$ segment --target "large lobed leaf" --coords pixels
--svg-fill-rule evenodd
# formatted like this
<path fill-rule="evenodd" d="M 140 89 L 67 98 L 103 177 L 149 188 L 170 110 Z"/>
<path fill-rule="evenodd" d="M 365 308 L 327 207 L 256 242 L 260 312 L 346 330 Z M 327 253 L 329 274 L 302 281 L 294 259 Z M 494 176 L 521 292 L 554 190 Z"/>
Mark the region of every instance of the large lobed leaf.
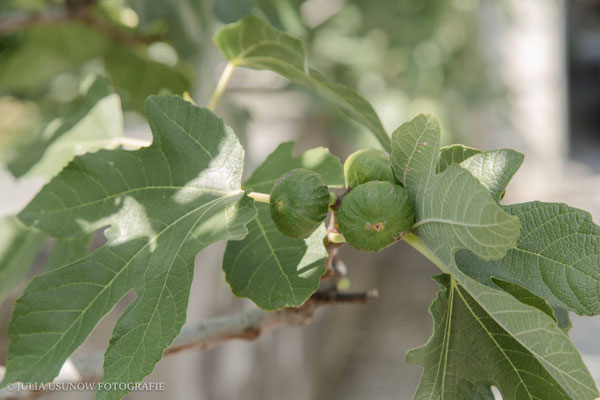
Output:
<path fill-rule="evenodd" d="M 395 173 L 415 200 L 417 219 L 413 233 L 407 240 L 430 258 L 443 270 L 451 275 L 450 282 L 441 282 L 445 288 L 431 308 L 435 322 L 434 335 L 426 345 L 408 354 L 408 361 L 423 365 L 424 371 L 417 393 L 417 398 L 461 399 L 466 398 L 494 399 L 489 386 L 496 385 L 506 400 L 561 398 L 592 399 L 598 396 L 598 390 L 575 348 L 553 318 L 537 301 L 533 302 L 516 293 L 484 285 L 464 274 L 456 264 L 455 253 L 465 248 L 481 259 L 492 260 L 501 258 L 516 245 L 520 229 L 519 219 L 503 211 L 496 199 L 520 163 L 519 159 L 501 151 L 491 158 L 483 153 L 481 160 L 507 160 L 505 169 L 499 167 L 499 180 L 495 183 L 476 175 L 458 165 L 451 165 L 439 174 L 435 173 L 438 164 L 440 132 L 437 122 L 431 116 L 420 116 L 395 131 L 392 140 L 392 160 Z M 478 372 L 464 364 L 488 360 L 477 367 Z M 493 196 L 487 189 L 493 189 Z"/>
<path fill-rule="evenodd" d="M 261 308 L 270 310 L 300 306 L 318 289 L 321 275 L 325 272 L 326 251 L 323 242 L 327 229 L 322 225 L 307 239 L 292 238 L 282 234 L 272 221 L 268 205 L 257 203 L 258 216 L 248 225 L 249 233 L 243 240 L 228 242 L 224 258 L 223 268 L 232 290 L 237 296 L 250 298 Z M 324 148 L 317 148 L 309 150 L 297 157 L 292 156 L 294 142 L 288 142 L 280 145 L 253 174 L 244 184 L 246 188 L 268 194 L 276 180 L 285 173 L 295 168 L 304 168 L 322 174 L 325 184 L 332 186 L 344 186 L 343 169 L 339 159 L 331 154 Z"/>
<path fill-rule="evenodd" d="M 496 322 L 464 288 L 458 285 L 450 275 L 443 275 L 435 277 L 441 289 L 430 308 L 435 324 L 433 336 L 425 346 L 409 352 L 407 358 L 408 363 L 422 363 L 425 367 L 418 390 L 415 396 L 416 400 L 435 398 L 440 399 L 494 399 L 491 389 L 491 384 L 501 388 L 503 399 L 571 399 L 561 387 L 530 352 Z M 532 310 L 528 315 L 535 318 L 540 314 Z M 522 318 L 528 316 L 515 314 L 514 318 Z M 561 361 L 557 355 L 557 361 Z"/>
<path fill-rule="evenodd" d="M 342 108 L 352 119 L 372 132 L 386 150 L 390 151 L 390 140 L 377 115 L 370 103 L 354 90 L 346 86 L 328 81 L 326 77 L 317 71 L 308 67 L 307 59 L 304 44 L 299 40 L 270 26 L 266 21 L 253 15 L 249 15 L 235 23 L 227 25 L 217 32 L 214 39 L 217 45 L 228 60 L 234 65 L 248 68 L 273 71 L 296 83 L 301 84 L 324 94 L 338 103 Z"/>
<path fill-rule="evenodd" d="M 491 284 L 490 278 L 494 277 L 516 283 L 549 301 L 552 305 L 566 308 L 582 315 L 600 315 L 600 227 L 594 223 L 591 216 L 588 212 L 562 204 L 534 202 L 504 206 L 505 211 L 520 218 L 522 229 L 516 248 L 510 250 L 504 258 L 494 261 L 483 261 L 466 251 L 462 251 L 457 254 L 457 261 L 462 271 L 486 284 Z"/>
<path fill-rule="evenodd" d="M 535 202 L 502 206 L 506 212 L 519 218 L 521 225 L 520 237 L 515 248 L 509 250 L 506 256 L 497 261 L 483 261 L 468 251 L 462 250 L 457 253 L 457 262 L 462 271 L 488 285 L 492 284 L 494 277 L 518 284 L 548 301 L 555 307 L 563 307 L 576 312 L 581 315 L 600 315 L 600 228 L 593 221 L 590 213 L 563 204 Z M 513 150 L 498 150 L 483 153 L 472 156 L 468 153 L 456 154 L 450 164 L 458 163 L 476 177 L 497 199 L 502 194 L 510 180 L 522 162 L 523 156 Z M 442 148 L 441 156 L 445 153 Z"/>
<path fill-rule="evenodd" d="M 120 317 L 105 355 L 104 382 L 137 382 L 150 373 L 164 350 L 177 335 L 185 320 L 195 256 L 199 250 L 218 240 L 243 238 L 247 232 L 245 226 L 256 214 L 252 202 L 240 188 L 244 152 L 233 131 L 208 110 L 195 107 L 178 97 L 154 96 L 147 100 L 146 113 L 154 135 L 153 145 L 136 151 L 106 150 L 78 157 L 45 187 L 20 215 L 21 219 L 55 237 L 76 238 L 108 225 L 105 233 L 108 243 L 87 257 L 39 276 L 32 281 L 16 304 L 8 330 L 10 342 L 4 385 L 13 381 L 48 382 L 56 376 L 68 356 L 80 346 L 99 321 L 128 292 L 134 288 L 137 296 Z M 127 390 L 99 391 L 97 397 L 103 399 L 120 399 Z"/>
<path fill-rule="evenodd" d="M 439 125 L 433 117 L 422 115 L 403 125 L 394 132 L 392 143 L 392 166 L 399 181 L 404 185 L 415 201 L 416 223 L 413 228 L 417 237 L 427 237 L 427 246 L 434 246 L 431 251 L 452 258 L 455 249 L 468 248 L 483 259 L 498 259 L 515 245 L 519 232 L 519 219 L 505 213 L 478 180 L 466 170 L 456 165 L 452 165 L 439 174 L 435 173 L 438 160 L 440 135 Z"/>

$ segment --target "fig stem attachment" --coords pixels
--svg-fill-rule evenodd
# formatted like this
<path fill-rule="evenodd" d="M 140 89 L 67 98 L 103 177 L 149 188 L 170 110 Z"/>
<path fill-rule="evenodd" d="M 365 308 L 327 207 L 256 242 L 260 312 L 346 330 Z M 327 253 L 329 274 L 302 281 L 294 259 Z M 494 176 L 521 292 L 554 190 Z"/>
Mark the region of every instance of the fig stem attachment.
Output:
<path fill-rule="evenodd" d="M 226 88 L 234 70 L 236 66 L 232 62 L 228 62 L 226 66 L 223 71 L 207 107 L 210 111 L 214 111 L 220 99 Z"/>
<path fill-rule="evenodd" d="M 336 232 L 329 232 L 327 235 L 327 240 L 331 243 L 337 244 L 341 243 L 345 243 L 346 241 L 343 235 L 343 234 Z"/>
<path fill-rule="evenodd" d="M 450 273 L 445 265 L 421 240 L 412 233 L 410 233 L 404 237 L 404 241 L 410 245 L 422 254 L 437 266 L 443 273 L 450 274 Z"/>
<path fill-rule="evenodd" d="M 269 194 L 254 192 L 250 192 L 247 196 L 255 200 L 254 201 L 268 204 L 270 201 L 270 196 Z"/>

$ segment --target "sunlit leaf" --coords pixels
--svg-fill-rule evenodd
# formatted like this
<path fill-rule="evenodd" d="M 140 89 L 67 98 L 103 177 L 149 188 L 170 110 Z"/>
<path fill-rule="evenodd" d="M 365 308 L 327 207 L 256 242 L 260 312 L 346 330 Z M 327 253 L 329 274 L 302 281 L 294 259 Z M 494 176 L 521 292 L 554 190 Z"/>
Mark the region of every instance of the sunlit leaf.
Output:
<path fill-rule="evenodd" d="M 78 157 L 45 187 L 20 215 L 21 219 L 54 237 L 75 238 L 105 226 L 110 226 L 105 232 L 108 243 L 83 259 L 40 275 L 32 281 L 16 304 L 8 330 L 10 341 L 4 385 L 13 381 L 48 382 L 56 376 L 65 361 L 82 343 L 99 321 L 132 288 L 137 296 L 120 317 L 105 355 L 104 382 L 137 382 L 150 373 L 165 349 L 177 335 L 185 320 L 195 256 L 202 249 L 214 241 L 240 239 L 248 233 L 245 226 L 256 214 L 251 201 L 240 187 L 244 152 L 233 131 L 208 110 L 195 107 L 178 97 L 154 96 L 147 100 L 146 111 L 154 137 L 152 146 L 135 151 L 105 150 Z M 119 399 L 129 391 L 120 389 L 110 391 L 106 387 L 96 395 L 102 399 Z"/>

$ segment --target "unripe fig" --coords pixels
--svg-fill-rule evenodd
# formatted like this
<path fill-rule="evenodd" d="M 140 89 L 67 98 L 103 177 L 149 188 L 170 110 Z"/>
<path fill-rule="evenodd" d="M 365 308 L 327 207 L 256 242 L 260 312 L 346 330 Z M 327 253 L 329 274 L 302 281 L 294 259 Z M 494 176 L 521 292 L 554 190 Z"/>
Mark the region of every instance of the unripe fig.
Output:
<path fill-rule="evenodd" d="M 410 230 L 414 223 L 415 213 L 413 201 L 403 187 L 389 182 L 372 181 L 358 186 L 347 194 L 344 198 L 337 214 L 338 227 L 348 243 L 352 244 L 356 249 L 377 252 L 402 239 Z"/>
<path fill-rule="evenodd" d="M 354 188 L 364 183 L 371 181 L 383 181 L 394 182 L 394 174 L 390 163 L 389 154 L 383 151 L 374 149 L 362 149 L 351 154 L 346 160 L 344 164 L 344 169 L 346 184 L 347 187 Z"/>
<path fill-rule="evenodd" d="M 272 219 L 279 230 L 285 235 L 297 238 L 307 238 L 315 231 L 327 216 L 330 197 L 328 189 L 320 175 L 308 170 L 299 168 L 290 171 L 279 178 L 272 188 L 270 195 L 270 210 Z"/>

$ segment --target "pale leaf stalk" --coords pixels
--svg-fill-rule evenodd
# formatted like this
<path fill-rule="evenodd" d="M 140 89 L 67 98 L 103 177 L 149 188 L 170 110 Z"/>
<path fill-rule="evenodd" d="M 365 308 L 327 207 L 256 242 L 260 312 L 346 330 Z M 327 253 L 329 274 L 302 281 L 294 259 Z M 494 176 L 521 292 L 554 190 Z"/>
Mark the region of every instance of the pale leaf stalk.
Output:
<path fill-rule="evenodd" d="M 405 238 L 404 236 L 404 241 L 406 242 L 422 254 L 438 267 L 443 273 L 449 273 L 446 267 L 442 261 L 417 237 L 413 233 L 409 233 Z"/>
<path fill-rule="evenodd" d="M 232 62 L 228 62 L 226 66 L 223 71 L 207 107 L 209 110 L 214 111 L 231 78 L 233 72 L 235 68 L 235 66 Z"/>
<path fill-rule="evenodd" d="M 327 240 L 331 243 L 337 244 L 341 243 L 345 243 L 346 241 L 343 235 L 343 234 L 336 232 L 329 232 L 327 235 Z"/>
<path fill-rule="evenodd" d="M 195 106 L 197 106 L 196 102 L 194 101 L 189 92 L 190 91 L 184 91 L 182 96 L 184 99 L 185 100 L 189 102 Z"/>
<path fill-rule="evenodd" d="M 251 198 L 255 200 L 254 201 L 268 204 L 270 201 L 270 195 L 268 194 L 255 192 L 251 192 L 247 196 Z"/>

